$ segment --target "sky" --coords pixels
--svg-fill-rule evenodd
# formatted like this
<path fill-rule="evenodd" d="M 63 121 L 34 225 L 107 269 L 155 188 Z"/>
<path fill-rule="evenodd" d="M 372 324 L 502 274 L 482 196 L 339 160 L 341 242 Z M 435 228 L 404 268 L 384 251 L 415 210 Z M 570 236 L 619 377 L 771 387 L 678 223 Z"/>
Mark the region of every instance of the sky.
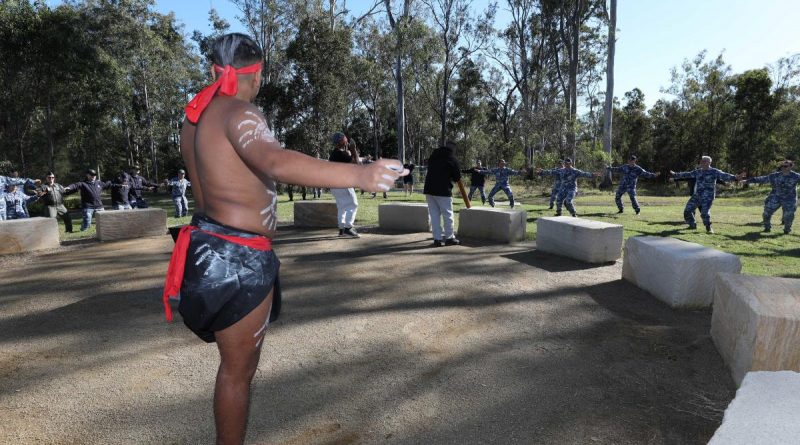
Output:
<path fill-rule="evenodd" d="M 734 73 L 763 67 L 780 59 L 800 52 L 800 27 L 796 21 L 800 16 L 800 0 L 618 0 L 617 37 L 615 68 L 615 96 L 622 98 L 624 93 L 637 87 L 644 92 L 646 102 L 649 108 L 660 98 L 670 98 L 659 90 L 670 85 L 670 70 L 680 65 L 684 59 L 692 59 L 702 50 L 708 50 L 707 60 L 721 54 Z M 194 29 L 209 33 L 208 9 L 213 6 L 222 17 L 230 21 L 233 31 L 245 31 L 235 18 L 239 12 L 228 0 L 156 0 L 156 9 L 163 13 L 173 11 L 177 19 L 185 25 L 185 33 L 189 36 Z M 348 0 L 347 7 L 355 13 L 364 11 L 372 5 L 372 0 Z M 508 16 L 502 12 L 503 0 L 499 0 L 498 22 Z M 483 7 L 489 0 L 474 0 L 476 7 Z M 49 1 L 56 5 L 60 1 Z"/>

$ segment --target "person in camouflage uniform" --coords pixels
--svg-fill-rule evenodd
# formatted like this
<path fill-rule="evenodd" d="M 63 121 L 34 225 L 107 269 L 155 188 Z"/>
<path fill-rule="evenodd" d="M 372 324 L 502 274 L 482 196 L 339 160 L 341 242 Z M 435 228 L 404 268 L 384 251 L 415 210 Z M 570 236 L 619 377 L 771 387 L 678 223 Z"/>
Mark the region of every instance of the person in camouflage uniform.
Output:
<path fill-rule="evenodd" d="M 717 180 L 732 181 L 742 178 L 745 174 L 735 175 L 710 167 L 712 160 L 710 156 L 702 156 L 699 169 L 687 172 L 678 172 L 670 171 L 670 175 L 675 179 L 695 178 L 695 183 L 694 192 L 687 203 L 684 210 L 684 218 L 690 229 L 697 229 L 694 213 L 699 206 L 702 221 L 708 233 L 714 233 L 711 224 L 710 209 L 715 198 Z"/>
<path fill-rule="evenodd" d="M 506 163 L 502 158 L 498 163 L 498 167 L 491 169 L 483 169 L 478 171 L 485 175 L 491 175 L 495 176 L 496 183 L 488 195 L 488 201 L 491 207 L 495 207 L 494 195 L 501 190 L 506 194 L 509 200 L 510 207 L 513 209 L 515 204 L 513 193 L 508 183 L 510 176 L 514 176 L 524 174 L 525 170 L 524 168 L 518 171 L 506 167 Z"/>
<path fill-rule="evenodd" d="M 559 176 L 555 176 L 553 185 L 550 196 L 549 203 L 549 208 L 551 211 L 554 207 L 555 202 L 558 196 L 558 194 L 561 188 L 561 180 Z M 559 160 L 557 168 L 564 168 L 564 160 Z"/>
<path fill-rule="evenodd" d="M 623 213 L 624 207 L 622 200 L 622 195 L 626 193 L 629 195 L 632 206 L 636 214 L 640 214 L 640 207 L 636 198 L 637 194 L 636 188 L 639 176 L 649 179 L 657 177 L 661 174 L 648 172 L 638 165 L 636 155 L 631 155 L 627 164 L 616 167 L 607 166 L 607 170 L 612 173 L 621 173 L 621 177 L 620 182 L 615 194 L 615 202 L 618 209 L 618 213 Z"/>
<path fill-rule="evenodd" d="M 772 190 L 765 200 L 764 205 L 763 220 L 765 232 L 771 232 L 771 218 L 778 208 L 782 207 L 783 213 L 782 222 L 784 226 L 784 234 L 790 234 L 797 205 L 797 185 L 800 180 L 800 173 L 793 171 L 792 168 L 794 164 L 792 160 L 786 160 L 781 163 L 779 172 L 774 172 L 768 175 L 750 178 L 744 182 L 751 184 L 771 184 Z"/>
<path fill-rule="evenodd" d="M 547 170 L 537 169 L 535 172 L 541 176 L 554 176 L 561 184 L 556 203 L 556 216 L 561 216 L 562 210 L 562 206 L 565 206 L 569 212 L 574 217 L 578 216 L 573 204 L 573 200 L 577 192 L 577 178 L 582 177 L 590 178 L 594 176 L 600 176 L 599 173 L 586 172 L 573 168 L 571 158 L 565 158 L 563 168 Z"/>

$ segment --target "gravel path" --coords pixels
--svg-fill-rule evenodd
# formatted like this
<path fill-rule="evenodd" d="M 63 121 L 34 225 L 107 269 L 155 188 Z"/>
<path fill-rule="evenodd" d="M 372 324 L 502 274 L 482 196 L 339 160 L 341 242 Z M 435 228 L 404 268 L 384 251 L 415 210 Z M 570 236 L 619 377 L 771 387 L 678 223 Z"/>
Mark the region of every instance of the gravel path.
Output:
<path fill-rule="evenodd" d="M 736 390 L 709 336 L 710 311 L 673 311 L 621 278 L 621 263 L 591 266 L 536 251 L 533 243 L 502 246 L 468 242 L 463 246 L 431 249 L 426 234 L 389 234 L 365 230 L 361 240 L 337 239 L 332 231 L 303 231 L 283 227 L 275 247 L 281 260 L 285 302 L 281 319 L 270 327 L 260 368 L 254 380 L 248 444 L 705 444 L 719 425 L 723 412 Z M 173 240 L 167 236 L 111 243 L 83 243 L 40 254 L 2 257 L 0 270 L 0 444 L 204 444 L 213 442 L 212 393 L 218 358 L 216 348 L 197 339 L 180 322 L 165 324 L 159 298 Z"/>

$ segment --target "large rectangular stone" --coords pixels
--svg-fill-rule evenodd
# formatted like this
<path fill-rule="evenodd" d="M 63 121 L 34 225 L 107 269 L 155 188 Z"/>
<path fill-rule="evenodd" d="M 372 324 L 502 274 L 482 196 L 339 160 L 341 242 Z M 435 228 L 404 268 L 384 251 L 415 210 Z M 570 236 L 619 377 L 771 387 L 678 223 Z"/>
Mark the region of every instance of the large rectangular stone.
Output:
<path fill-rule="evenodd" d="M 294 201 L 294 225 L 298 227 L 319 227 L 326 228 L 331 227 L 335 228 L 338 227 L 338 213 L 335 201 L 315 200 L 313 201 Z"/>
<path fill-rule="evenodd" d="M 722 423 L 707 445 L 794 445 L 800 443 L 800 423 L 797 418 L 800 411 L 800 374 L 788 371 L 780 372 L 751 372 L 746 375 L 734 398 L 725 411 Z"/>
<path fill-rule="evenodd" d="M 544 251 L 590 263 L 600 263 L 613 262 L 620 258 L 623 239 L 623 226 L 579 218 L 559 216 L 560 217 L 544 217 L 537 219 L 537 230 L 536 245 L 538 250 Z"/>
<path fill-rule="evenodd" d="M 783 370 L 800 371 L 800 279 L 753 276 L 723 273 L 717 275 L 714 285 L 714 298 L 711 329 L 711 335 L 718 350 L 730 368 L 733 379 L 738 383 L 748 371 L 776 371 Z"/>
<path fill-rule="evenodd" d="M 144 209 L 122 210 L 95 212 L 97 237 L 101 241 L 106 241 L 163 235 L 167 233 L 166 224 L 167 212 L 159 208 L 148 208 Z"/>
<path fill-rule="evenodd" d="M 462 209 L 459 213 L 458 236 L 461 237 L 497 241 L 505 243 L 524 241 L 526 234 L 527 212 L 523 210 L 503 210 L 494 208 L 474 207 L 469 209 Z"/>
<path fill-rule="evenodd" d="M 714 277 L 718 272 L 737 273 L 741 272 L 741 262 L 737 256 L 700 245 L 668 237 L 631 237 L 625 242 L 622 278 L 645 290 L 672 307 L 706 307 L 712 304 L 713 296 Z"/>
<path fill-rule="evenodd" d="M 379 226 L 381 229 L 405 232 L 426 232 L 430 231 L 430 218 L 427 204 L 417 203 L 383 203 L 378 206 Z"/>
<path fill-rule="evenodd" d="M 55 218 L 34 217 L 30 218 L 12 220 L 0 221 L 0 255 L 26 252 L 45 249 L 56 248 L 60 246 L 58 224 Z"/>

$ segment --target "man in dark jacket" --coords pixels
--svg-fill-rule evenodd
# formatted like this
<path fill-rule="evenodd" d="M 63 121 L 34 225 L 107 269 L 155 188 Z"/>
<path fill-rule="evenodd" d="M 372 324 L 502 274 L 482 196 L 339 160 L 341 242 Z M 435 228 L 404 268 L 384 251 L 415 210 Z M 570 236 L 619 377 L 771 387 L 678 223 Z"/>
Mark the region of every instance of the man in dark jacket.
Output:
<path fill-rule="evenodd" d="M 120 210 L 133 209 L 130 201 L 131 187 L 131 176 L 124 171 L 120 171 L 120 174 L 111 181 L 112 185 L 111 190 L 112 206 L 114 210 Z"/>
<path fill-rule="evenodd" d="M 85 231 L 90 227 L 94 213 L 104 211 L 101 195 L 104 189 L 111 187 L 111 182 L 104 182 L 97 180 L 97 174 L 95 170 L 89 169 L 86 173 L 86 180 L 71 184 L 65 188 L 65 195 L 80 191 L 81 197 L 81 205 L 83 217 L 80 231 Z"/>
<path fill-rule="evenodd" d="M 480 171 L 483 170 L 481 161 L 477 159 L 475 167 L 460 171 L 463 173 L 471 173 L 470 187 L 468 197 L 468 199 L 472 202 L 474 193 L 476 189 L 480 192 L 482 203 L 485 204 L 486 198 L 484 186 L 485 186 L 485 174 Z"/>
<path fill-rule="evenodd" d="M 143 196 L 143 191 L 148 188 L 154 191 L 158 188 L 158 184 L 150 181 L 142 176 L 140 174 L 140 166 L 134 166 L 130 172 L 130 194 L 129 198 L 132 208 L 147 208 L 148 205 Z"/>
<path fill-rule="evenodd" d="M 55 176 L 53 172 L 49 172 L 45 178 L 45 183 L 41 185 L 42 199 L 46 207 L 48 217 L 53 218 L 61 216 L 64 221 L 66 233 L 71 233 L 73 230 L 71 219 L 64 204 L 64 199 L 65 189 L 62 185 L 55 182 Z"/>
<path fill-rule="evenodd" d="M 426 196 L 434 240 L 433 247 L 440 247 L 444 245 L 457 245 L 461 243 L 455 237 L 454 232 L 452 200 L 452 189 L 453 183 L 461 179 L 461 171 L 457 160 L 454 156 L 454 152 L 457 147 L 453 142 L 447 141 L 444 145 L 435 150 L 431 155 L 428 161 L 428 168 L 423 192 Z M 442 231 L 442 219 L 444 219 L 444 235 Z"/>

